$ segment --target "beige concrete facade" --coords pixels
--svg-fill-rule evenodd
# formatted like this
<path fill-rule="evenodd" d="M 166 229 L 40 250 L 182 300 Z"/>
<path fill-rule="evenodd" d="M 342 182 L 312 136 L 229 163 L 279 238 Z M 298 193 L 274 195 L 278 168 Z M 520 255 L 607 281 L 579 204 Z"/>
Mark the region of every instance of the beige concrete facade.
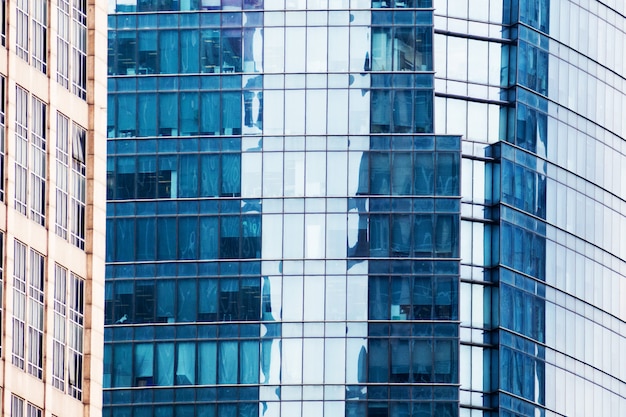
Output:
<path fill-rule="evenodd" d="M 106 72 L 107 17 L 106 3 L 100 0 L 72 1 L 66 3 L 60 0 L 8 0 L 4 5 L 4 46 L 0 45 L 0 74 L 4 81 L 4 150 L 2 185 L 4 197 L 0 204 L 2 286 L 0 381 L 2 405 L 0 416 L 101 416 L 104 308 L 104 279 L 106 179 Z M 28 91 L 27 121 L 28 125 L 27 151 L 26 212 L 16 209 L 16 199 L 24 183 L 17 180 L 18 150 L 17 88 Z M 38 169 L 32 150 L 35 133 L 34 97 L 45 104 L 45 190 L 36 194 L 31 177 Z M 31 256 L 43 255 L 43 309 L 36 310 L 31 286 L 35 269 Z M 16 264 L 16 242 L 26 248 L 25 293 L 21 297 L 15 283 L 19 268 Z M 59 169 L 58 137 L 62 136 L 59 117 L 67 121 L 66 173 Z M 84 132 L 84 149 L 79 159 L 83 160 L 84 176 L 75 177 L 73 152 L 80 148 L 74 139 L 74 132 Z M 36 40 L 35 13 L 43 9 L 45 46 L 39 47 Z M 44 198 L 44 221 L 39 221 L 31 212 L 37 198 Z M 31 326 L 41 328 L 43 332 L 41 348 L 37 348 L 31 337 Z M 27 34 L 27 56 L 19 55 L 20 31 Z M 65 33 L 58 30 L 64 6 L 70 27 Z M 37 48 L 45 53 L 45 70 L 35 64 Z M 59 59 L 60 38 L 67 43 L 67 59 Z M 77 296 L 71 289 L 74 282 L 82 283 L 82 296 Z M 82 204 L 84 216 L 71 211 L 76 200 Z M 20 8 L 28 20 L 27 31 L 20 23 Z M 55 287 L 61 278 L 60 269 L 65 271 L 63 291 Z M 16 329 L 16 318 L 24 321 L 21 336 Z M 74 321 L 75 311 L 78 305 L 82 306 L 82 317 Z M 65 217 L 65 235 L 57 230 Z M 84 14 L 86 21 L 76 21 L 77 11 Z M 65 204 L 60 201 L 59 190 L 65 190 Z M 78 243 L 72 231 L 73 224 L 78 229 Z M 79 36 L 75 30 L 79 25 L 86 37 Z M 76 58 L 76 51 L 83 52 L 82 59 Z M 23 347 L 22 362 L 17 358 Z M 65 74 L 67 82 L 58 81 Z M 76 358 L 82 355 L 82 366 Z M 32 370 L 33 361 L 39 370 Z M 26 303 L 20 305 L 20 296 Z"/>

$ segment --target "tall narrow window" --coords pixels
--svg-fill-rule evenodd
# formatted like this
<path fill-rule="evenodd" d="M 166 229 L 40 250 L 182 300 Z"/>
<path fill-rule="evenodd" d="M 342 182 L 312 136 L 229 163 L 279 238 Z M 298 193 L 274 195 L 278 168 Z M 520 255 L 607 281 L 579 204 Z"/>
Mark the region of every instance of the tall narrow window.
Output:
<path fill-rule="evenodd" d="M 45 74 L 47 71 L 47 0 L 33 0 L 32 21 L 32 65 Z"/>
<path fill-rule="evenodd" d="M 57 112 L 57 119 L 56 156 L 57 156 L 56 165 L 56 234 L 67 240 L 68 218 L 68 169 L 69 157 L 68 153 L 69 135 L 69 122 L 68 118 Z"/>
<path fill-rule="evenodd" d="M 7 19 L 6 20 L 7 13 L 7 2 L 6 0 L 2 0 L 2 7 L 0 11 L 1 15 L 0 39 L 0 45 L 5 46 L 6 46 L 6 41 Z"/>
<path fill-rule="evenodd" d="M 13 332 L 12 337 L 13 341 L 12 360 L 12 364 L 24 370 L 25 350 L 25 330 L 26 308 L 26 275 L 27 249 L 25 245 L 16 240 L 14 246 L 14 261 L 13 284 Z"/>
<path fill-rule="evenodd" d="M 54 286 L 55 284 L 54 295 L 54 316 L 53 339 L 53 350 L 52 383 L 53 386 L 63 391 L 65 390 L 65 376 L 64 372 L 65 366 L 66 315 L 66 294 L 67 270 L 56 264 L 55 269 Z"/>
<path fill-rule="evenodd" d="M 29 19 L 28 0 L 18 0 L 16 4 L 16 54 L 27 62 L 29 62 L 29 49 L 28 45 L 29 23 Z"/>
<path fill-rule="evenodd" d="M 43 255 L 31 249 L 30 254 L 29 303 L 28 326 L 28 372 L 41 380 L 43 376 L 43 329 L 44 307 L 44 278 L 45 264 Z"/>
<path fill-rule="evenodd" d="M 46 183 L 46 105 L 38 99 L 33 96 L 32 105 L 31 156 L 31 193 L 30 197 L 31 205 L 31 218 L 40 225 L 45 225 Z"/>
<path fill-rule="evenodd" d="M 68 0 L 58 0 L 57 19 L 58 21 L 57 26 L 57 82 L 67 89 L 69 89 L 69 72 L 70 48 L 69 44 L 70 36 L 70 5 Z"/>
<path fill-rule="evenodd" d="M 82 99 L 86 99 L 86 91 L 87 37 L 87 31 L 86 24 L 87 20 L 86 11 L 86 0 L 72 0 L 72 30 L 73 34 L 72 38 L 72 92 Z"/>
<path fill-rule="evenodd" d="M 86 175 L 85 152 L 86 131 L 78 125 L 74 124 L 72 134 L 72 143 L 71 147 L 72 157 L 72 179 L 70 219 L 71 229 L 70 228 L 71 243 L 84 250 L 85 242 L 85 223 L 86 191 Z"/>
<path fill-rule="evenodd" d="M 3 299 L 3 292 L 2 287 L 3 289 L 4 273 L 4 262 L 3 264 L 4 256 L 4 234 L 0 232 L 0 300 Z M 3 330 L 2 326 L 4 322 L 3 319 L 3 310 L 0 302 L 0 333 L 1 335 Z M 0 339 L 0 355 L 2 346 Z"/>
<path fill-rule="evenodd" d="M 69 293 L 69 331 L 68 360 L 68 393 L 75 398 L 81 400 L 82 396 L 83 355 L 83 339 L 84 289 L 84 283 L 83 279 L 70 272 Z"/>
<path fill-rule="evenodd" d="M 11 395 L 11 417 L 24 417 L 24 400 L 21 398 L 14 395 Z"/>
<path fill-rule="evenodd" d="M 15 128 L 15 201 L 14 206 L 16 210 L 25 215 L 27 214 L 27 207 L 28 175 L 27 171 L 28 161 L 28 92 L 19 86 L 16 89 L 16 105 Z"/>
<path fill-rule="evenodd" d="M 5 115 L 5 108 L 6 98 L 5 93 L 6 79 L 0 75 L 0 201 L 4 201 L 5 183 L 4 179 L 5 177 L 4 165 L 5 159 Z"/>

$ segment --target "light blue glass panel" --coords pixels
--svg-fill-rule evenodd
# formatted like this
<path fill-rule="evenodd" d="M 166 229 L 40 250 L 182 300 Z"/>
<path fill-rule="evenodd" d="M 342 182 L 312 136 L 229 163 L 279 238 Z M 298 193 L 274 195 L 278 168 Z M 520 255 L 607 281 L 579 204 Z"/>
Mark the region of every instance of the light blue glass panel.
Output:
<path fill-rule="evenodd" d="M 179 32 L 181 45 L 180 47 L 181 65 L 181 73 L 199 73 L 199 56 L 198 52 L 199 48 L 199 35 L 198 30 L 185 30 Z"/>
<path fill-rule="evenodd" d="M 199 179 L 198 166 L 198 156 L 194 154 L 188 155 L 181 155 L 179 159 L 179 188 L 178 186 L 179 197 L 185 198 L 186 197 L 198 197 L 198 183 Z"/>
<path fill-rule="evenodd" d="M 189 342 L 182 343 L 177 343 L 176 368 L 176 385 L 190 385 L 195 384 L 195 378 L 196 356 L 195 343 Z"/>
<path fill-rule="evenodd" d="M 176 259 L 177 238 L 176 227 L 176 218 L 172 217 L 166 218 L 158 218 L 157 224 L 158 228 L 157 258 L 160 260 Z"/>
<path fill-rule="evenodd" d="M 175 304 L 175 281 L 171 280 L 157 280 L 157 298 L 156 302 L 157 318 L 158 322 L 174 322 Z"/>
<path fill-rule="evenodd" d="M 259 343 L 256 341 L 242 341 L 240 344 L 240 383 L 245 384 L 253 384 L 258 383 L 259 375 Z"/>
<path fill-rule="evenodd" d="M 172 30 L 161 30 L 159 33 L 159 46 L 160 68 L 160 74 L 174 74 L 178 72 L 179 63 L 178 62 L 180 54 L 179 53 L 179 40 L 178 31 Z"/>
<path fill-rule="evenodd" d="M 170 386 L 174 385 L 174 343 L 165 343 L 161 342 L 156 345 L 156 385 L 161 386 Z"/>
<path fill-rule="evenodd" d="M 133 356 L 132 353 L 132 345 L 127 343 L 123 344 L 118 344 L 114 345 L 113 360 L 113 387 L 128 387 L 132 386 L 132 360 Z"/>
<path fill-rule="evenodd" d="M 137 217 L 137 260 L 142 261 L 151 261 L 156 259 L 156 218 L 149 218 Z"/>
<path fill-rule="evenodd" d="M 197 302 L 197 294 L 196 279 L 190 279 L 180 280 L 180 278 L 177 282 L 178 289 L 177 294 L 177 313 L 176 317 L 178 322 L 191 322 L 196 320 Z"/>
<path fill-rule="evenodd" d="M 216 369 L 217 361 L 217 353 L 216 342 L 202 342 L 198 344 L 198 384 L 203 385 L 216 384 L 217 367 Z"/>
<path fill-rule="evenodd" d="M 236 384 L 238 377 L 238 355 L 239 357 L 237 342 L 235 341 L 221 341 L 219 344 L 219 367 L 218 365 L 219 373 L 219 384 Z"/>

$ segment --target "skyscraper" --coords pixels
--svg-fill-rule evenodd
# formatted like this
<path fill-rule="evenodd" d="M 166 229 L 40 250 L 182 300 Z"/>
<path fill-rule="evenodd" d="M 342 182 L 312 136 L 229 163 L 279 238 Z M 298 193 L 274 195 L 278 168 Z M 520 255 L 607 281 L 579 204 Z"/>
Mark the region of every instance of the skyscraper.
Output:
<path fill-rule="evenodd" d="M 101 412 L 102 398 L 101 379 L 103 354 L 105 238 L 106 156 L 105 110 L 106 102 L 106 57 L 103 48 L 96 48 L 106 43 L 105 6 L 98 1 L 53 2 L 21 0 L 2 2 L 0 44 L 4 52 L 0 61 L 0 275 L 2 281 L 1 339 L 2 359 L 0 366 L 2 415 L 14 417 L 29 416 L 97 415 Z"/>
<path fill-rule="evenodd" d="M 620 117 L 625 56 L 607 57 L 605 41 L 615 39 L 615 51 L 624 50 L 623 6 L 561 1 L 330 0 L 117 1 L 109 11 L 109 52 L 107 262 L 104 416 L 370 416 L 522 416 L 621 415 L 626 407 L 622 352 L 626 324 L 619 298 L 624 292 L 625 257 L 616 230 L 625 231 L 623 185 L 608 176 L 621 170 L 624 130 Z M 595 28 L 587 35 L 570 30 L 569 15 L 582 27 Z M 596 106 L 610 103 L 616 112 L 610 118 Z"/>

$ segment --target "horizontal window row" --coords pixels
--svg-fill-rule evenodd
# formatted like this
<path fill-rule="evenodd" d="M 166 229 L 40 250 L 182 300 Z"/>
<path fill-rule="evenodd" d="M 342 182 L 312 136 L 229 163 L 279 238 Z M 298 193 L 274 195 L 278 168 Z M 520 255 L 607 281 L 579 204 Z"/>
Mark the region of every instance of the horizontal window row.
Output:
<path fill-rule="evenodd" d="M 458 404 L 455 402 L 414 402 L 410 403 L 392 402 L 372 401 L 367 403 L 363 402 L 346 402 L 346 412 L 351 416 L 386 417 L 428 417 L 432 416 L 445 417 L 454 417 L 458 416 Z"/>
<path fill-rule="evenodd" d="M 261 89 L 263 85 L 263 76 L 257 75 L 226 74 L 200 75 L 186 75 L 127 77 L 109 77 L 107 82 L 110 93 L 160 92 L 176 92 L 185 91 L 194 92 L 203 91 L 221 92 L 227 90 Z"/>
<path fill-rule="evenodd" d="M 222 340 L 224 341 L 188 342 L 175 343 L 163 342 L 157 344 L 147 343 L 106 345 L 105 350 L 104 377 L 103 386 L 107 388 L 155 386 L 231 384 L 259 384 L 259 377 L 261 344 L 257 341 Z"/>
<path fill-rule="evenodd" d="M 358 239 L 354 246 L 348 249 L 349 256 L 356 257 L 370 256 L 375 257 L 420 257 L 457 258 L 459 253 L 459 225 L 460 219 L 458 215 L 442 214 L 415 214 L 411 215 L 403 214 L 388 215 L 384 214 L 372 214 L 360 216 L 359 224 Z"/>
<path fill-rule="evenodd" d="M 214 153 L 204 154 L 189 154 L 150 156 L 140 156 L 136 158 L 132 156 L 109 157 L 108 161 L 107 182 L 107 199 L 112 200 L 123 200 L 168 198 L 221 197 L 239 197 L 241 193 L 241 154 Z"/>
<path fill-rule="evenodd" d="M 159 216 L 175 214 L 234 214 L 259 211 L 262 204 L 264 214 L 317 214 L 321 213 L 332 214 L 344 214 L 354 207 L 361 209 L 368 208 L 369 213 L 419 213 L 424 214 L 435 213 L 460 213 L 460 203 L 459 199 L 416 197 L 418 198 L 400 197 L 376 197 L 336 198 L 329 199 L 321 198 L 297 198 L 284 200 L 268 199 L 234 199 L 218 198 L 178 200 L 144 201 L 110 201 L 107 206 L 107 215 L 111 217 L 152 216 Z"/>
<path fill-rule="evenodd" d="M 181 214 L 183 215 L 200 214 L 206 215 L 211 214 L 234 214 L 256 212 L 260 212 L 260 200 L 253 200 L 229 199 L 224 198 L 220 199 L 185 200 L 179 201 L 174 200 L 152 201 L 109 202 L 107 208 L 109 216 L 127 217 L 162 216 Z"/>
<path fill-rule="evenodd" d="M 383 195 L 387 194 L 396 195 L 440 195 L 455 196 L 459 195 L 460 173 L 460 154 L 456 152 L 403 152 L 399 151 L 393 152 L 371 151 L 364 154 L 361 160 L 358 194 Z M 368 176 L 364 179 L 366 172 Z"/>
<path fill-rule="evenodd" d="M 366 56 L 365 69 L 375 71 L 432 71 L 433 65 L 433 31 L 431 21 L 426 25 L 414 26 L 413 13 L 409 12 L 394 12 L 393 16 L 397 22 L 393 23 L 388 21 L 392 16 L 392 12 L 372 13 L 372 24 L 386 27 L 372 27 L 371 64 Z M 417 12 L 417 18 L 433 19 L 431 12 Z"/>
<path fill-rule="evenodd" d="M 138 156 L 144 154 L 156 157 L 156 154 L 174 156 L 181 154 L 212 153 L 241 153 L 242 149 L 242 139 L 239 137 L 219 137 L 205 138 L 189 137 L 182 140 L 177 138 L 175 139 L 162 138 L 156 139 L 126 139 L 108 140 L 107 145 L 107 152 L 109 156 L 117 156 L 138 154 Z"/>
<path fill-rule="evenodd" d="M 257 215 L 244 215 L 240 216 L 203 216 L 144 218 L 125 218 L 113 219 L 107 222 L 107 261 L 138 261 L 186 259 L 218 259 L 259 258 L 261 254 L 261 217 Z"/>
<path fill-rule="evenodd" d="M 432 90 L 396 90 L 379 89 L 371 91 L 370 131 L 373 133 L 427 133 L 433 131 L 433 94 Z"/>
<path fill-rule="evenodd" d="M 207 417 L 232 416 L 243 417 L 258 417 L 259 413 L 259 404 L 258 399 L 253 402 L 245 402 L 233 403 L 226 402 L 218 404 L 190 404 L 192 403 L 173 405 L 147 405 L 145 404 L 130 406 L 103 407 L 102 417 L 194 417 L 198 416 Z M 147 403 L 154 403 L 145 397 L 143 391 L 135 392 L 135 397 Z M 155 395 L 161 395 L 161 390 L 155 393 Z M 132 401 L 122 401 L 127 404 Z M 129 396 L 133 393 L 129 391 Z"/>
<path fill-rule="evenodd" d="M 196 28 L 171 28 L 165 25 L 158 29 L 142 30 L 118 30 L 109 32 L 108 65 L 108 75 L 176 74 L 183 73 L 228 73 L 255 72 L 262 69 L 261 62 L 256 62 L 254 57 L 260 55 L 255 46 L 262 44 L 262 29 L 234 27 L 224 29 L 216 28 L 211 28 L 211 22 L 204 22 L 200 29 L 196 18 Z M 241 26 L 241 13 L 236 13 L 222 14 L 222 24 L 226 23 L 229 26 Z M 248 18 L 255 17 L 260 19 L 257 25 L 262 27 L 262 14 L 246 14 Z M 205 16 L 220 17 L 216 14 L 210 14 Z"/>
<path fill-rule="evenodd" d="M 238 323 L 229 322 L 225 323 L 204 323 L 162 324 L 150 326 L 142 325 L 126 326 L 115 325 L 105 327 L 105 342 L 111 342 L 122 343 L 127 341 L 150 342 L 155 340 L 172 341 L 186 341 L 200 339 L 206 340 L 217 339 L 258 339 L 260 334 L 264 332 L 264 337 L 278 337 L 281 333 L 281 323 L 247 323 Z M 345 323 L 342 332 L 338 334 L 342 336 L 345 332 Z"/>
<path fill-rule="evenodd" d="M 436 278 L 415 276 L 406 277 L 370 276 L 368 281 L 369 293 L 369 312 L 368 319 L 373 320 L 458 320 L 458 278 L 441 276 Z"/>
<path fill-rule="evenodd" d="M 140 278 L 155 278 L 163 279 L 177 277 L 228 276 L 257 276 L 261 275 L 262 264 L 265 271 L 274 269 L 281 272 L 284 276 L 301 275 L 306 271 L 306 273 L 321 273 L 327 276 L 338 275 L 346 275 L 346 261 L 327 260 L 267 260 L 262 263 L 257 260 L 249 260 L 238 262 L 234 262 L 226 260 L 202 262 L 165 262 L 151 263 L 147 262 L 124 264 L 113 264 L 109 263 L 106 267 L 106 280 L 117 279 Z M 459 261 L 404 260 L 400 257 L 390 260 L 373 258 L 368 261 L 370 275 L 459 275 Z"/>
<path fill-rule="evenodd" d="M 383 339 L 369 339 L 368 366 L 368 382 L 381 383 L 385 382 L 400 383 L 458 383 L 458 339 L 437 339 L 432 340 L 412 339 Z"/>
<path fill-rule="evenodd" d="M 197 279 L 120 281 L 107 283 L 106 304 L 106 324 L 155 323 L 190 322 L 239 321 L 256 321 L 261 319 L 261 278 L 223 278 L 207 278 Z M 272 309 L 269 304 L 264 309 Z"/>
<path fill-rule="evenodd" d="M 456 417 L 458 413 L 458 403 L 441 401 L 431 402 L 423 401 L 415 402 L 349 401 L 326 401 L 288 402 L 271 402 L 263 401 L 264 405 L 272 408 L 273 416 L 281 415 L 287 417 L 292 416 L 296 413 L 304 415 L 328 416 L 339 415 L 369 417 Z M 103 410 L 103 417 L 191 417 L 197 416 L 208 417 L 226 416 L 255 417 L 259 415 L 258 401 L 253 403 L 242 402 L 236 403 L 202 404 L 154 405 L 114 406 L 105 406 Z M 144 402 L 152 404 L 152 400 L 144 399 L 144 393 L 135 391 L 133 396 Z M 160 390 L 154 394 L 159 395 L 164 390 Z M 134 392 L 128 391 L 128 397 Z M 512 416 L 515 414 L 506 414 L 506 417 Z M 131 403 L 130 400 L 123 403 Z"/>
<path fill-rule="evenodd" d="M 242 117 L 246 124 L 251 126 L 262 121 L 262 96 L 257 97 L 254 92 L 229 91 L 215 91 L 211 92 L 150 93 L 109 95 L 108 137 L 164 136 L 239 135 L 242 131 Z M 252 103 L 256 97 L 257 107 L 253 108 Z"/>
<path fill-rule="evenodd" d="M 187 2 L 183 2 L 176 0 L 167 0 L 163 1 L 149 0 L 134 0 L 130 1 L 124 0 L 118 0 L 115 4 L 115 13 L 141 12 L 164 11 L 182 11 L 205 10 L 250 10 L 263 9 L 264 4 L 264 0 L 195 0 Z"/>

